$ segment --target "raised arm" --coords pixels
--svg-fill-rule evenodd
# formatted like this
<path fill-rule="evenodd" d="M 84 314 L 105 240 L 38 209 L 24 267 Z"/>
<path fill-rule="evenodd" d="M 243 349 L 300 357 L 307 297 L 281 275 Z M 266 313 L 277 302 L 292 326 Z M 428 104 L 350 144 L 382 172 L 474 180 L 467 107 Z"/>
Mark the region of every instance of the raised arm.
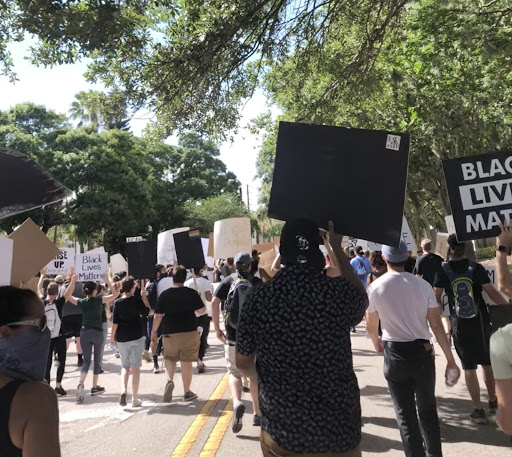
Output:
<path fill-rule="evenodd" d="M 37 288 L 38 294 L 41 299 L 44 297 L 44 289 L 43 285 L 45 277 L 46 277 L 46 268 L 43 268 L 40 272 L 40 276 Z"/>
<path fill-rule="evenodd" d="M 72 267 L 72 273 L 70 282 L 67 288 L 66 289 L 64 296 L 67 302 L 69 302 L 76 306 L 78 304 L 78 300 L 77 298 L 72 296 L 73 291 L 74 293 L 76 283 L 76 279 L 77 279 L 75 270 Z"/>
<path fill-rule="evenodd" d="M 506 295 L 507 297 L 512 298 L 512 277 L 509 270 L 507 260 L 507 252 L 504 252 L 497 250 L 497 262 L 498 260 L 497 278 L 498 290 Z M 512 245 L 512 233 L 510 224 L 506 224 L 505 226 L 501 225 L 501 232 L 496 241 L 497 243 L 497 247 L 504 246 L 508 250 Z"/>
<path fill-rule="evenodd" d="M 108 270 L 105 276 L 105 283 L 111 292 L 111 294 L 102 297 L 102 301 L 104 304 L 108 304 L 115 300 L 115 299 L 119 297 L 120 293 L 118 289 L 114 287 L 113 288 L 112 281 L 111 272 L 112 271 Z"/>

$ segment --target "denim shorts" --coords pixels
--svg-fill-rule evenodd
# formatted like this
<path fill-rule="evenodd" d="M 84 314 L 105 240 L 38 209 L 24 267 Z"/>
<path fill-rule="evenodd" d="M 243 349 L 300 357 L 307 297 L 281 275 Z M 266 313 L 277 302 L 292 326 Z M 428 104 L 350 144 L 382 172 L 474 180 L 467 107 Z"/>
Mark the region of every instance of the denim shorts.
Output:
<path fill-rule="evenodd" d="M 126 342 L 118 342 L 117 347 L 119 351 L 121 359 L 121 364 L 123 368 L 141 368 L 142 355 L 144 348 L 145 336 L 138 339 Z"/>

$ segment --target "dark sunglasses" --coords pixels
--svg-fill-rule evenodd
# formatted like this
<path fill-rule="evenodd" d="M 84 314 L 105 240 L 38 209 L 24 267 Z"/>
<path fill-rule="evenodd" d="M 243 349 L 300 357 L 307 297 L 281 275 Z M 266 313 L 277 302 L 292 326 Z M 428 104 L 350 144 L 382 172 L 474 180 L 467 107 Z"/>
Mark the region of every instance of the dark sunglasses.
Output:
<path fill-rule="evenodd" d="M 38 330 L 42 332 L 47 328 L 47 320 L 46 315 L 44 315 L 37 319 L 35 319 L 22 321 L 10 323 L 7 324 L 7 326 L 29 326 L 38 327 Z"/>

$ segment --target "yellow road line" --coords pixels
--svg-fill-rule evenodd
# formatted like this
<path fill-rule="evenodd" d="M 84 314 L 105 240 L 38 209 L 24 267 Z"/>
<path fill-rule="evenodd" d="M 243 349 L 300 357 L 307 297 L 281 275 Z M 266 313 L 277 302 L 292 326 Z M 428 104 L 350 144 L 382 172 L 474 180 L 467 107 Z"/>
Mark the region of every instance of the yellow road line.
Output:
<path fill-rule="evenodd" d="M 224 396 L 229 384 L 229 375 L 226 373 L 206 403 L 201 411 L 197 416 L 171 455 L 171 457 L 186 457 L 195 443 L 200 434 L 218 403 Z"/>
<path fill-rule="evenodd" d="M 220 446 L 226 432 L 230 424 L 233 414 L 232 403 L 232 399 L 230 399 L 227 404 L 218 420 L 207 441 L 204 447 L 199 456 L 200 457 L 214 457 L 216 454 Z"/>

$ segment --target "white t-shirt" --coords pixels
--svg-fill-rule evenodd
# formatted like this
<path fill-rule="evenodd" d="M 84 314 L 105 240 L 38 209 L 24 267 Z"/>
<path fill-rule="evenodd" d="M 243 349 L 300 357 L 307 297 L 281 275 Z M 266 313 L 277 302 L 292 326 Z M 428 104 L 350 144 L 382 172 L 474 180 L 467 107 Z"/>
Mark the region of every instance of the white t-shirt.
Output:
<path fill-rule="evenodd" d="M 207 312 L 208 316 L 212 316 L 212 309 L 211 304 L 206 298 L 205 292 L 211 292 L 212 286 L 211 282 L 207 279 L 203 277 L 196 277 L 197 291 L 200 295 L 203 302 L 206 307 Z M 184 286 L 195 290 L 194 279 L 192 278 L 185 282 Z"/>
<path fill-rule="evenodd" d="M 165 277 L 160 280 L 157 285 L 157 296 L 159 297 L 162 292 L 166 290 L 171 288 L 173 285 L 173 279 L 170 277 Z"/>
<path fill-rule="evenodd" d="M 429 283 L 407 272 L 397 272 L 389 271 L 371 284 L 367 290 L 369 301 L 368 312 L 378 312 L 381 323 L 383 341 L 406 342 L 421 339 L 427 340 L 431 339 L 427 318 L 428 309 L 438 307 L 433 290 Z"/>

